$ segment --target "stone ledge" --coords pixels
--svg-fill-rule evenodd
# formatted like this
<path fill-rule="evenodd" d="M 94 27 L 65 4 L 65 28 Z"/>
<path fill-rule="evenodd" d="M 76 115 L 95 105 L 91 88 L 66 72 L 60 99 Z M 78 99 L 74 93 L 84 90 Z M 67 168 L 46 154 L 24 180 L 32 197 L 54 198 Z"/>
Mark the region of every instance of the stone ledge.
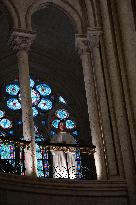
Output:
<path fill-rule="evenodd" d="M 115 197 L 119 197 L 124 196 L 122 197 L 128 196 L 127 186 L 126 182 L 122 180 L 120 181 L 99 181 L 93 180 L 95 181 L 80 180 L 76 180 L 56 179 L 42 179 L 23 176 L 12 175 L 10 174 L 5 174 L 1 173 L 0 176 L 0 188 L 1 190 L 14 191 L 28 193 L 28 192 L 40 194 L 55 195 L 61 195 L 80 196 L 101 197 L 106 196 L 111 197 L 109 196 Z"/>

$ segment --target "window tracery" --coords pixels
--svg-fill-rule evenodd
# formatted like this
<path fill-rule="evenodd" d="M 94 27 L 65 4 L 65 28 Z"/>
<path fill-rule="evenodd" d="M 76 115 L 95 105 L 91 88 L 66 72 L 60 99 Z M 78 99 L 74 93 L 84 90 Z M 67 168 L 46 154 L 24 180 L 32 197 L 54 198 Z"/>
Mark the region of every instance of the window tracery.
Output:
<path fill-rule="evenodd" d="M 40 144 L 42 142 L 50 141 L 51 138 L 56 135 L 58 128 L 59 123 L 63 121 L 68 132 L 75 137 L 77 142 L 77 137 L 79 136 L 79 132 L 77 128 L 75 120 L 72 119 L 70 114 L 68 110 L 68 104 L 64 97 L 58 94 L 54 93 L 52 87 L 45 82 L 41 82 L 37 80 L 30 79 L 30 83 L 32 103 L 32 108 L 35 126 L 34 127 L 35 136 L 36 144 L 37 168 L 39 178 L 40 177 L 49 177 L 50 173 L 49 172 L 50 167 L 49 166 L 49 157 L 45 147 Z M 3 139 L 14 140 L 23 140 L 22 128 L 21 111 L 21 93 L 18 79 L 6 85 L 4 89 L 5 91 L 5 96 L 4 100 L 5 105 L 4 109 L 0 109 L 0 155 L 1 159 L 8 160 L 8 163 L 14 167 L 14 168 L 20 164 L 19 172 L 23 175 L 25 174 L 23 163 L 24 155 L 23 151 L 23 147 L 17 147 L 13 145 L 15 144 L 9 143 L 3 143 Z M 80 153 L 76 152 L 77 170 L 78 175 L 80 171 Z M 51 109 L 55 113 L 51 119 L 51 123 L 48 119 Z M 10 119 L 5 113 L 11 114 Z M 17 152 L 19 154 L 17 157 Z"/>

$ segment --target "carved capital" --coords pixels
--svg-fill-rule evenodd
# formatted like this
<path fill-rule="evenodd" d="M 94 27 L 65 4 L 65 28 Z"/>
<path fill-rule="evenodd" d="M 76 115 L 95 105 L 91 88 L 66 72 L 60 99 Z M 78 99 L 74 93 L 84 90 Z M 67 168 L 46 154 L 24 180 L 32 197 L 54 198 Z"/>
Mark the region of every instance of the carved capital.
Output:
<path fill-rule="evenodd" d="M 88 41 L 85 35 L 80 35 L 78 34 L 77 33 L 75 42 L 76 48 L 78 51 L 79 55 L 81 55 L 85 54 L 89 52 Z"/>
<path fill-rule="evenodd" d="M 28 51 L 30 48 L 30 47 L 36 36 L 37 35 L 33 32 L 25 31 L 20 29 L 16 30 L 18 29 L 15 30 L 12 32 L 8 42 L 8 44 L 13 51 L 26 50 Z"/>
<path fill-rule="evenodd" d="M 99 46 L 100 37 L 102 34 L 102 32 L 100 28 L 95 28 L 93 29 L 89 28 L 87 32 L 87 37 L 89 45 L 89 48 L 92 49 Z"/>

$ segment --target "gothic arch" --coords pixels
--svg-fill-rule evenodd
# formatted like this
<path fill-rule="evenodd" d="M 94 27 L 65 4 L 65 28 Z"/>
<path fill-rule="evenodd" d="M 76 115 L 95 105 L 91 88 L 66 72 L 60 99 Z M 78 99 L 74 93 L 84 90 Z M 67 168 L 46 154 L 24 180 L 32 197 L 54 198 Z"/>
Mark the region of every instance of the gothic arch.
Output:
<path fill-rule="evenodd" d="M 8 18 L 11 23 L 10 22 L 10 26 L 14 27 L 15 28 L 19 28 L 20 26 L 20 19 L 19 14 L 15 6 L 11 1 L 7 0 L 2 0 L 2 2 L 0 3 L 5 10 L 7 11 L 9 18 Z"/>
<path fill-rule="evenodd" d="M 64 0 L 41 0 L 37 2 L 31 4 L 27 10 L 25 18 L 26 24 L 26 28 L 29 30 L 31 30 L 31 18 L 32 14 L 38 10 L 45 8 L 50 5 L 51 5 L 58 8 L 64 12 L 70 19 L 77 33 L 82 33 L 86 30 L 85 29 L 83 25 L 83 21 L 82 18 L 77 10 L 73 7 L 67 2 L 62 1 Z"/>

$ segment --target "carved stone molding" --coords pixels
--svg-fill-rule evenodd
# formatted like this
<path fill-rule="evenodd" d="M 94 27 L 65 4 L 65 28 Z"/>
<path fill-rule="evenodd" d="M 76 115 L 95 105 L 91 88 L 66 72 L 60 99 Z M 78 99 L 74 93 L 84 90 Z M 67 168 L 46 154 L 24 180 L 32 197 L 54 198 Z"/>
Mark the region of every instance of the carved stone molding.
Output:
<path fill-rule="evenodd" d="M 86 35 L 82 35 L 78 34 L 76 36 L 75 45 L 78 52 L 81 57 L 84 53 L 85 54 L 89 52 L 88 41 L 86 37 Z"/>
<path fill-rule="evenodd" d="M 15 29 L 17 30 L 13 30 L 13 32 L 12 32 L 8 42 L 8 44 L 13 51 L 26 50 L 28 51 L 30 48 L 30 47 L 36 36 L 36 33 L 35 32 L 20 30 L 22 29 Z"/>
<path fill-rule="evenodd" d="M 101 36 L 102 35 L 102 31 L 101 28 L 95 28 L 93 29 L 89 28 L 87 32 L 87 37 L 89 48 L 92 49 L 99 46 L 100 35 Z"/>

